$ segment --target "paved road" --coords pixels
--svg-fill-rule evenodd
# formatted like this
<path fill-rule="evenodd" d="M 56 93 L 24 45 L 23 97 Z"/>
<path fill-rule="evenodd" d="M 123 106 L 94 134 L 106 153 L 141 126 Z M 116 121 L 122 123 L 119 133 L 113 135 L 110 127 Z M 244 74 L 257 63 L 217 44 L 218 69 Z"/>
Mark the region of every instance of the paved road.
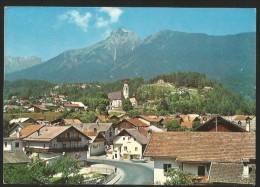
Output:
<path fill-rule="evenodd" d="M 93 158 L 89 158 L 88 161 L 92 162 L 105 164 L 113 166 L 118 166 L 116 167 L 120 168 L 123 172 L 122 178 L 115 184 L 124 184 L 124 185 L 128 184 L 143 185 L 147 184 L 148 186 L 149 184 L 151 185 L 153 181 L 153 170 L 151 164 L 150 165 L 146 163 L 134 163 L 123 161 L 118 161 L 107 159 L 102 159 L 98 158 L 98 159 Z"/>

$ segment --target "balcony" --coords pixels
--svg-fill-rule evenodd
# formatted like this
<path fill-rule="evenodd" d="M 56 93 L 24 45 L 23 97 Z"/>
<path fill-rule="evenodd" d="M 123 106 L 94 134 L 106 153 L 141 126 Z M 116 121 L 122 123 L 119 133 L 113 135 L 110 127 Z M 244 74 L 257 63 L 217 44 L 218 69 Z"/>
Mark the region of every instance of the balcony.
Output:
<path fill-rule="evenodd" d="M 57 142 L 68 141 L 81 141 L 81 137 L 57 137 Z"/>
<path fill-rule="evenodd" d="M 84 151 L 88 151 L 88 147 L 86 146 L 82 147 L 84 146 L 80 147 L 66 148 L 49 148 L 51 149 L 37 148 L 25 147 L 25 151 L 28 152 L 45 153 L 55 153 L 70 152 Z"/>

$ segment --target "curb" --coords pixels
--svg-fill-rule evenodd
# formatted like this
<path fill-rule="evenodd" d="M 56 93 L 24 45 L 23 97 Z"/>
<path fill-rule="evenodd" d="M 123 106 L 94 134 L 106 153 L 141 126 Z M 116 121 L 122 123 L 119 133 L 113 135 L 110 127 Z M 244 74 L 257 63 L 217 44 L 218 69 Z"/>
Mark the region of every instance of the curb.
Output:
<path fill-rule="evenodd" d="M 118 171 L 115 177 L 109 181 L 109 182 L 105 183 L 109 185 L 113 185 L 116 183 L 122 178 L 122 175 L 121 172 Z M 116 177 L 117 179 L 115 179 Z M 114 179 L 115 181 L 113 181 Z M 111 181 L 113 181 L 112 183 Z M 119 177 L 118 176 L 119 176 Z M 118 178 L 117 177 L 118 177 Z"/>

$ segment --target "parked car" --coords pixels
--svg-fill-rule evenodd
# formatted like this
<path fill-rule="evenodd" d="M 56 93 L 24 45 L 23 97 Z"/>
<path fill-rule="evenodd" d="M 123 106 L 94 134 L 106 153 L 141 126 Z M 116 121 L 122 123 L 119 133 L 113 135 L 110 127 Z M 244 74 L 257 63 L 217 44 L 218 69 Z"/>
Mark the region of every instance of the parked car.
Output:
<path fill-rule="evenodd" d="M 132 162 L 139 163 L 143 163 L 147 162 L 147 159 L 142 158 L 139 158 L 135 159 L 131 159 Z"/>

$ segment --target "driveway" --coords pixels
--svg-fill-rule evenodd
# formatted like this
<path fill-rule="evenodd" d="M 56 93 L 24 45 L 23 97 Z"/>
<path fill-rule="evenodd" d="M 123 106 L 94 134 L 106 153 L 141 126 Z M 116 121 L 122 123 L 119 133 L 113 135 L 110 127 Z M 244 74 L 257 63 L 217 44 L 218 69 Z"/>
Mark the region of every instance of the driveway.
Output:
<path fill-rule="evenodd" d="M 91 157 L 93 158 L 88 158 L 88 161 L 96 163 L 100 163 L 110 165 L 115 167 L 116 165 L 123 173 L 121 179 L 115 184 L 121 184 L 128 185 L 126 184 L 132 185 L 130 184 L 137 185 L 149 185 L 153 184 L 153 162 L 143 163 L 134 163 L 127 161 L 118 161 L 110 159 L 95 157 Z"/>

